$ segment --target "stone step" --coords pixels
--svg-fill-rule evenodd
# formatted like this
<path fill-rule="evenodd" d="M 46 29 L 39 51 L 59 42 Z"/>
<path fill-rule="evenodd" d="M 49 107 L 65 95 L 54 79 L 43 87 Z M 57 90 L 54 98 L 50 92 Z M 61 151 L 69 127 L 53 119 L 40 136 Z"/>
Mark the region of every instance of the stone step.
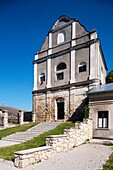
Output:
<path fill-rule="evenodd" d="M 14 136 L 26 136 L 30 135 L 28 136 L 32 135 L 36 135 L 40 133 L 41 132 L 36 132 L 38 133 L 29 133 L 25 134 L 27 133 L 20 134 L 8 135 L 13 137 Z"/>
<path fill-rule="evenodd" d="M 18 137 L 20 136 L 17 136 L 13 137 L 7 137 L 4 139 L 21 139 L 32 138 L 36 136 L 25 136 L 27 137 L 22 136 Z"/>
<path fill-rule="evenodd" d="M 6 141 L 11 140 L 13 141 L 18 140 L 28 140 L 33 138 L 34 137 L 31 137 L 27 138 L 6 138 L 1 140 L 8 140 Z"/>
<path fill-rule="evenodd" d="M 5 139 L 12 139 L 23 138 L 23 139 L 28 138 L 35 137 L 33 136 L 25 136 L 27 137 L 21 136 L 13 136 L 15 137 L 10 136 L 9 137 L 5 137 Z M 4 138 L 3 137 L 3 139 L 4 139 Z"/>
<path fill-rule="evenodd" d="M 6 140 L 8 139 L 4 139 L 1 141 L 8 141 L 17 142 L 21 142 L 19 143 L 24 142 L 28 140 L 16 140 L 10 139 Z"/>
<path fill-rule="evenodd" d="M 30 139 L 36 137 L 36 135 L 33 135 L 29 136 L 9 136 L 4 138 L 8 140 L 9 139 L 14 139 L 12 140 L 19 139 Z M 2 141 L 4 139 L 3 137 Z M 38 135 L 37 134 L 37 136 L 38 136 Z"/>

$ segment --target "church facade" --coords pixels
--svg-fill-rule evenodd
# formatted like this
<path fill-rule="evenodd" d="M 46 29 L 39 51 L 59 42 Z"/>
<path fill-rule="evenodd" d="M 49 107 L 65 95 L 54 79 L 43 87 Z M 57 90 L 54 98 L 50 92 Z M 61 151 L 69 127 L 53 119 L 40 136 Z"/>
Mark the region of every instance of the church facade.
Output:
<path fill-rule="evenodd" d="M 34 66 L 34 87 L 32 92 L 33 98 L 33 110 L 36 114 L 36 121 L 52 121 L 74 119 L 75 117 L 79 119 L 82 117 L 81 112 L 86 96 L 86 92 L 90 90 L 93 87 L 100 84 L 105 84 L 105 80 L 107 67 L 99 39 L 98 39 L 96 30 L 90 31 L 92 32 L 87 31 L 85 27 L 76 19 L 65 16 L 61 16 L 57 20 L 49 31 L 39 52 L 35 53 L 35 58 L 33 62 Z"/>

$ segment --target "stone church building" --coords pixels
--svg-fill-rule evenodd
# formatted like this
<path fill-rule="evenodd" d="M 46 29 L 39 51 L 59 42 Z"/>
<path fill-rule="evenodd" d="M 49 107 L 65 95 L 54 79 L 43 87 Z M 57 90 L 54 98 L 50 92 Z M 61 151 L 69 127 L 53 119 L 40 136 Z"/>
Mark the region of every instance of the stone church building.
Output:
<path fill-rule="evenodd" d="M 33 63 L 34 65 L 34 86 L 32 94 L 33 94 L 33 110 L 36 114 L 36 121 L 49 121 L 66 120 L 76 118 L 78 119 L 81 118 L 81 111 L 86 97 L 86 93 L 93 87 L 101 84 L 105 84 L 105 80 L 107 67 L 104 56 L 102 50 L 99 38 L 98 39 L 96 30 L 90 31 L 92 32 L 87 31 L 85 27 L 78 20 L 73 18 L 69 18 L 68 16 L 60 16 L 49 31 L 40 49 L 40 51 L 35 54 L 35 58 Z"/>

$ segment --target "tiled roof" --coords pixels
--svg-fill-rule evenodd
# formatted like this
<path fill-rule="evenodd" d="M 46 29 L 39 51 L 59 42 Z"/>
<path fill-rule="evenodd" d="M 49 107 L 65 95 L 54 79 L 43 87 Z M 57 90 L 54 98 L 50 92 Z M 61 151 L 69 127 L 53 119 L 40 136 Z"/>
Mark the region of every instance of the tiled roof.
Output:
<path fill-rule="evenodd" d="M 111 83 L 109 84 L 99 85 L 95 87 L 90 91 L 87 93 L 88 95 L 96 93 L 100 93 L 109 92 L 113 91 L 113 83 Z"/>

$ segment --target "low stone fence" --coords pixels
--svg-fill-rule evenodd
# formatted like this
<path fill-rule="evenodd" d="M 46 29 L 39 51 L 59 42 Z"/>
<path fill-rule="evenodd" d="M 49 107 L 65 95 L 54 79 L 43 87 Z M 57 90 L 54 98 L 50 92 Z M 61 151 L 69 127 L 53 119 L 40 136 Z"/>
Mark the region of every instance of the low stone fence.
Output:
<path fill-rule="evenodd" d="M 15 153 L 15 159 L 14 163 L 16 167 L 23 168 L 29 165 L 34 164 L 47 159 L 52 156 L 55 155 L 60 152 L 64 152 L 74 148 L 74 147 L 78 146 L 82 144 L 87 140 L 88 140 L 92 139 L 93 129 L 93 125 L 92 120 L 87 119 L 82 122 L 79 122 L 75 123 L 75 128 L 71 128 L 67 129 L 64 130 L 64 135 L 51 135 L 46 137 L 46 146 L 42 147 L 36 148 L 20 151 Z"/>
<path fill-rule="evenodd" d="M 84 122 L 79 122 L 75 123 L 75 128 L 71 128 L 67 129 L 64 130 L 64 135 L 51 135 L 46 137 L 46 146 L 52 146 L 53 150 L 56 152 L 60 152 L 64 151 L 64 152 L 69 150 L 84 143 L 87 139 L 88 140 L 92 139 L 92 133 L 93 135 L 92 128 L 93 130 L 92 120 L 87 119 L 87 120 L 82 121 Z"/>
<path fill-rule="evenodd" d="M 22 111 L 24 110 L 19 110 L 19 124 L 21 125 L 25 123 L 24 120 L 24 114 L 26 113 L 27 115 L 27 112 Z M 35 122 L 35 116 L 36 116 L 35 112 L 32 112 L 31 114 L 31 118 L 32 120 L 30 121 Z M 28 113 L 29 115 L 29 112 Z"/>
<path fill-rule="evenodd" d="M 9 114 L 8 110 L 3 110 L 1 111 L 0 112 L 0 126 L 2 126 L 4 128 L 9 127 L 10 122 L 11 123 L 13 124 L 17 124 L 17 123 L 21 125 L 24 124 L 25 124 L 24 119 L 24 111 L 23 110 L 19 110 L 18 116 L 16 116 L 13 114 L 15 116 L 11 117 L 13 116 L 9 116 Z M 32 122 L 35 122 L 35 115 L 36 115 L 33 111 L 31 114 L 32 118 Z M 15 117 L 17 117 L 17 119 L 16 121 Z M 12 119 L 14 118 L 14 119 L 15 120 L 10 120 Z"/>
<path fill-rule="evenodd" d="M 17 152 L 15 156 L 15 161 L 14 163 L 16 167 L 24 168 L 25 167 L 29 165 L 37 163 L 42 161 L 48 159 L 48 157 L 50 157 L 52 152 L 51 151 L 51 147 L 47 146 L 42 146 L 44 147 L 35 148 L 21 151 Z"/>

